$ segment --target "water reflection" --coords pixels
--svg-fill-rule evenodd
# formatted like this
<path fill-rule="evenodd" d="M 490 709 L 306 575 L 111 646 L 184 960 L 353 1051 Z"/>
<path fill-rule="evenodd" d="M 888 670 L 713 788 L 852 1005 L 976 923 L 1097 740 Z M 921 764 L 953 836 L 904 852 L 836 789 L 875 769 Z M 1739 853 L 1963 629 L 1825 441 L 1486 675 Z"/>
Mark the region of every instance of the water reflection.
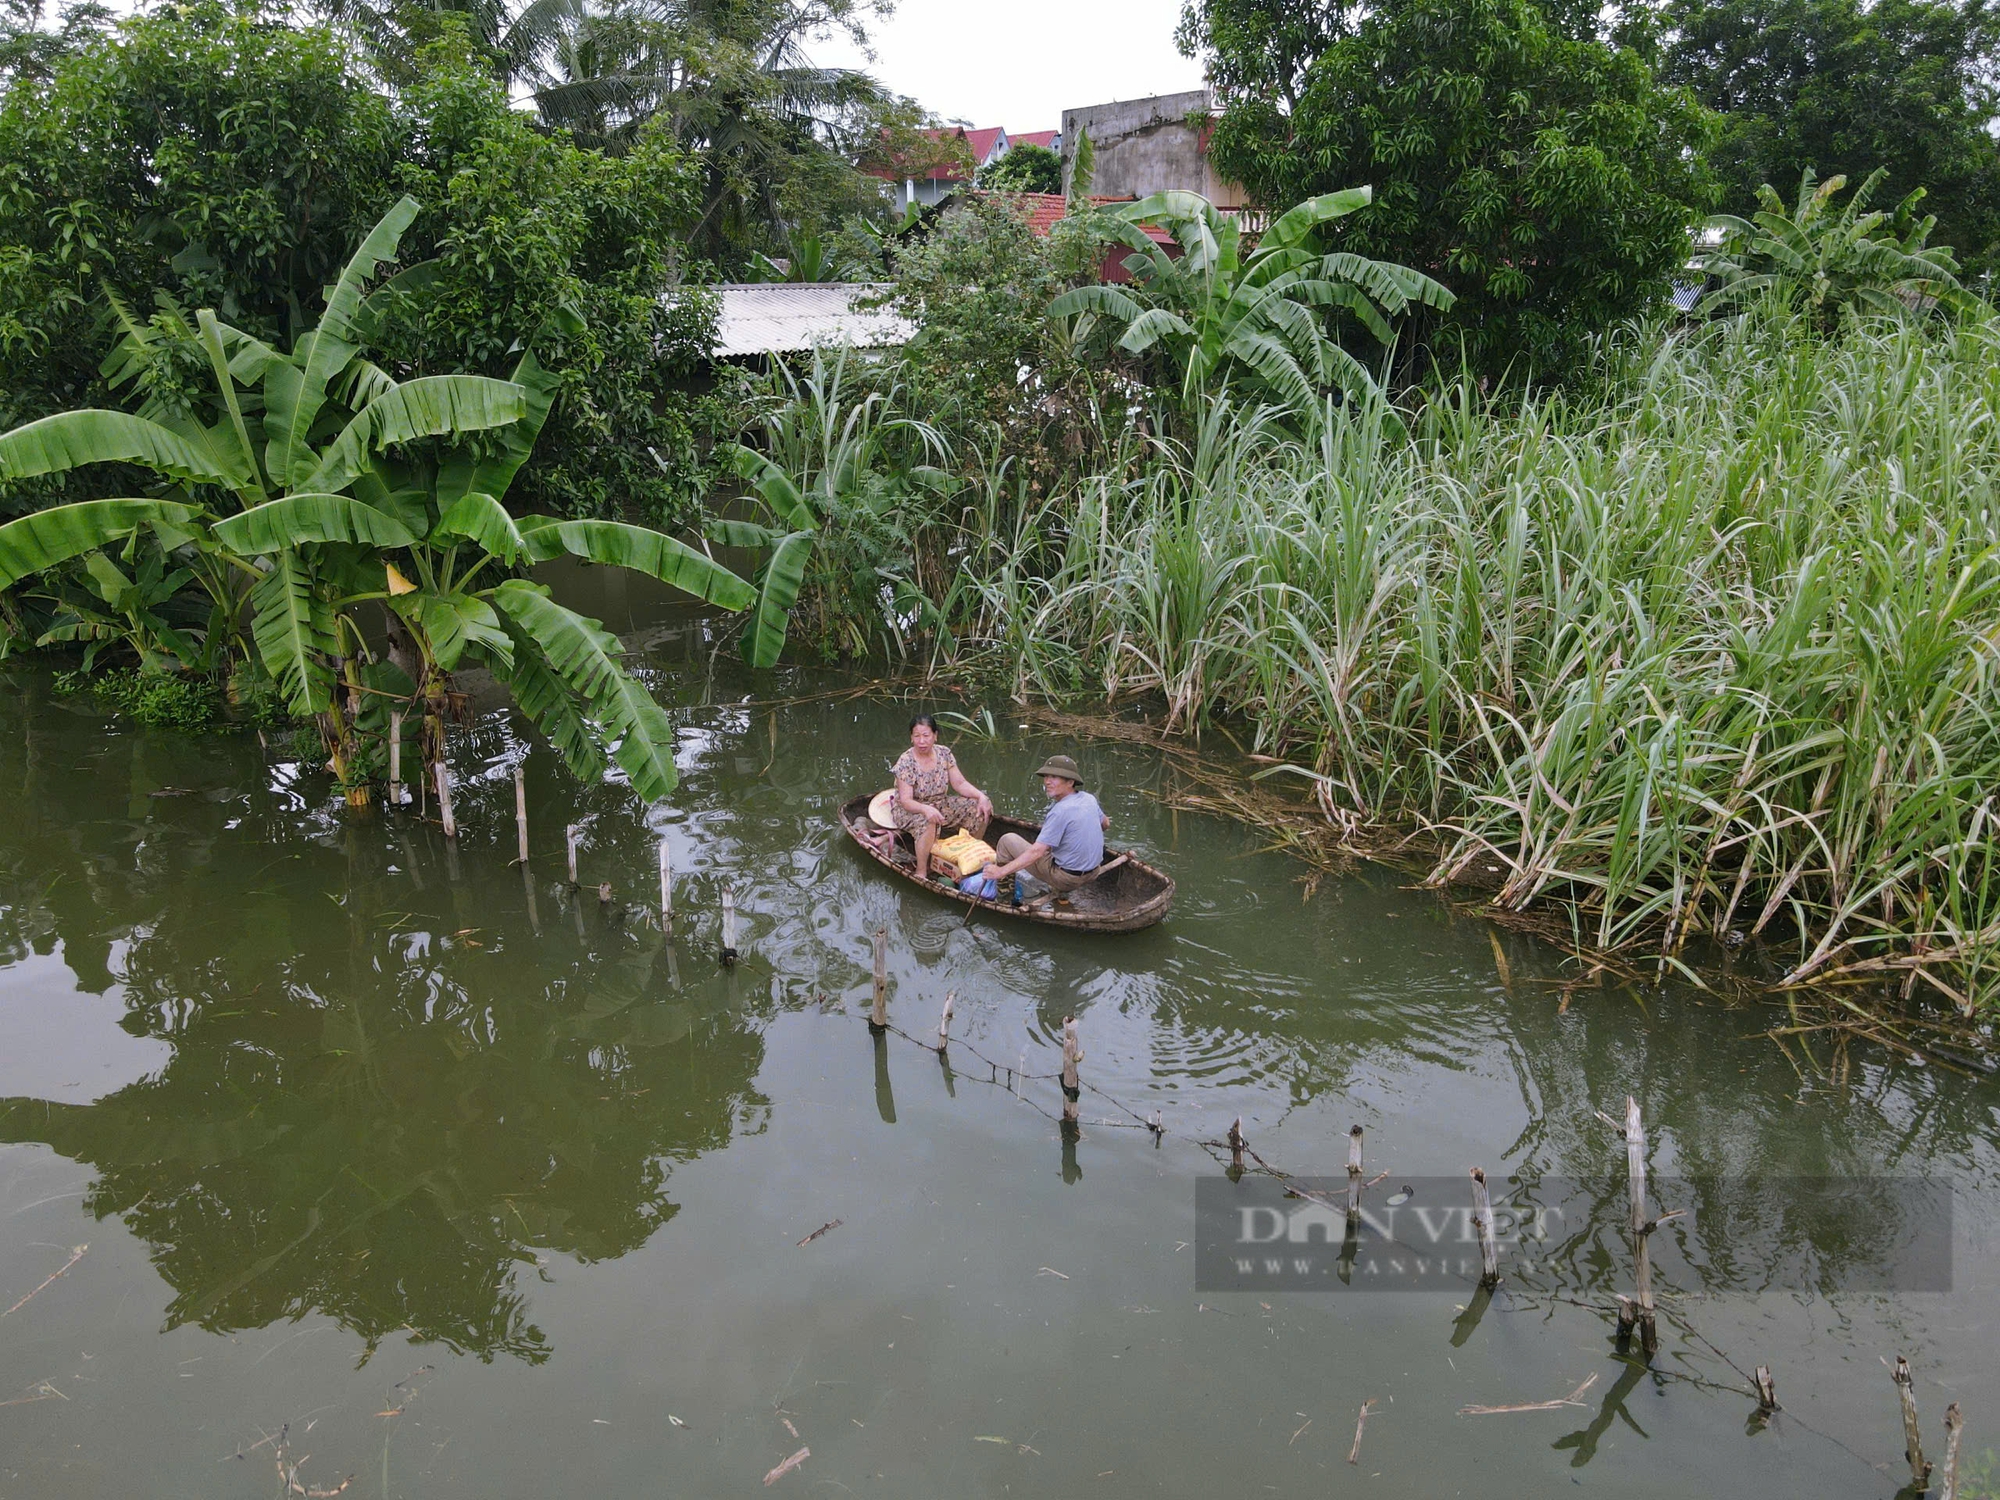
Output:
<path fill-rule="evenodd" d="M 1167 1487 L 1290 1485 L 1329 1417 L 1294 1445 L 1259 1428 L 1162 1449 L 1155 1433 L 1202 1430 L 1217 1379 L 1265 1416 L 1290 1413 L 1341 1379 L 1341 1403 L 1399 1392 L 1422 1451 L 1402 1472 L 1423 1493 L 1500 1452 L 1511 1493 L 1542 1493 L 1515 1450 L 1450 1417 L 1456 1403 L 1572 1391 L 1608 1344 L 1610 1292 L 1631 1290 L 1622 1143 L 1594 1117 L 1643 1100 L 1662 1207 L 1694 1209 L 1655 1238 L 1663 1305 L 1739 1356 L 1748 1339 L 1691 1293 L 1833 1286 L 1881 1258 L 1883 1205 L 1837 1208 L 1796 1183 L 1805 1176 L 1949 1176 L 1986 1226 L 2000 1197 L 2000 1083 L 1935 1075 L 1875 1052 L 1823 1077 L 1759 1037 L 1772 1013 L 1654 991 L 1560 994 L 1548 956 L 1460 917 L 1378 873 L 1303 889 L 1253 832 L 1166 809 L 1173 770 L 1143 747 L 1086 747 L 1119 839 L 1175 871 L 1181 896 L 1161 929 L 1101 939 L 977 920 L 885 880 L 831 831 L 839 801 L 886 778 L 909 707 L 811 696 L 781 707 L 732 700 L 783 692 L 702 657 L 652 679 L 670 701 L 684 786 L 670 807 L 638 809 L 618 784 L 574 788 L 538 753 L 527 757 L 533 865 L 513 868 L 513 769 L 524 749 L 503 713 L 472 727 L 459 763 L 457 859 L 418 815 L 351 824 L 332 811 L 323 779 L 245 742 L 128 734 L 33 696 L 0 703 L 0 984 L 63 965 L 147 1044 L 151 1075 L 70 1105 L 69 1072 L 10 1070 L 0 1139 L 41 1142 L 90 1168 L 89 1211 L 128 1224 L 169 1286 L 168 1322 L 232 1331 L 322 1310 L 373 1344 L 403 1330 L 501 1364 L 474 1400 L 491 1453 L 513 1448 L 504 1364 L 553 1358 L 536 1391 L 589 1392 L 593 1418 L 631 1393 L 629 1463 L 604 1488 L 656 1484 L 659 1392 L 711 1402 L 712 1425 L 674 1450 L 679 1488 L 722 1494 L 788 1454 L 728 1448 L 793 1380 L 844 1406 L 817 1430 L 788 1410 L 832 1469 L 835 1431 L 858 1448 L 841 1484 L 908 1462 L 946 1429 L 1073 1442 L 1065 1473 L 1171 1465 Z M 1452 1213 L 1467 1207 L 1465 1169 L 1576 1205 L 1554 1270 L 1510 1275 L 1494 1297 L 1366 1298 L 1352 1257 L 1332 1298 L 1222 1309 L 1191 1287 L 1185 1213 L 1193 1178 L 1221 1170 L 1201 1149 L 1241 1114 L 1262 1157 L 1293 1172 L 1341 1174 L 1349 1126 L 1366 1126 L 1369 1201 L 1432 1177 Z M 1605 1365 L 1577 1409 L 1506 1429 L 1540 1463 L 1615 1467 L 1641 1429 L 1698 1448 L 1720 1429 L 1629 1367 Z M 1754 1350 L 1821 1392 L 1839 1389 L 1817 1296 L 1758 1303 Z M 867 1050 L 870 932 L 890 930 L 891 1019 L 927 1039 L 947 990 L 958 994 L 950 1052 L 929 1055 L 893 1033 Z M 1012 729 L 958 751 L 1004 804 L 1025 811 L 1045 739 Z M 1051 1117 L 1062 1016 L 1076 1013 L 1087 1042 L 1085 1128 L 1066 1132 Z M 1992 1378 L 1955 1312 L 1926 1330 L 1942 1379 Z M 678 919 L 672 946 L 628 909 L 654 898 L 660 837 L 672 844 Z M 736 881 L 742 965 L 718 967 L 717 894 Z M 942 1458 L 887 1493 L 962 1493 L 965 1476 Z M 464 1489 L 519 1488 L 508 1462 L 459 1459 Z M 582 829 L 580 905 L 557 884 L 567 824 Z M 1844 1356 L 1886 1317 L 1837 1307 Z M 541 1290 L 558 1257 L 619 1264 Z M 1991 1287 L 1990 1235 L 1977 1243 L 1965 1286 Z M 1160 1108 L 1170 1136 L 1159 1146 L 1137 1123 Z M 844 1215 L 840 1232 L 800 1249 L 799 1235 Z M 1387 1454 L 1403 1439 L 1386 1419 L 1367 1439 Z M 1724 1378 L 1691 1342 L 1674 1358 Z M 53 1268 L 24 1255 L 22 1290 Z M 1144 1357 L 1168 1378 L 1128 1380 Z"/>
<path fill-rule="evenodd" d="M 32 734 L 0 755 L 0 777 L 26 779 L 30 790 L 0 873 L 0 954 L 59 949 L 83 989 L 123 986 L 126 1030 L 172 1043 L 159 1073 L 86 1104 L 0 1099 L 0 1141 L 42 1143 L 95 1169 L 88 1210 L 125 1220 L 174 1292 L 165 1321 L 230 1331 L 324 1311 L 373 1343 L 398 1328 L 483 1357 L 547 1358 L 550 1342 L 529 1317 L 523 1283 L 551 1253 L 598 1261 L 635 1249 L 673 1217 L 672 1169 L 766 1123 L 769 1106 L 751 1085 L 763 1059 L 760 1005 L 693 1000 L 670 982 L 671 952 L 652 928 L 590 899 L 575 908 L 583 935 L 530 940 L 518 877 L 488 858 L 464 860 L 465 878 L 449 881 L 443 841 L 419 823 L 317 827 L 279 788 L 159 799 L 138 798 L 138 816 L 43 817 L 42 809 L 87 806 L 81 792 L 118 750 L 38 762 Z"/>

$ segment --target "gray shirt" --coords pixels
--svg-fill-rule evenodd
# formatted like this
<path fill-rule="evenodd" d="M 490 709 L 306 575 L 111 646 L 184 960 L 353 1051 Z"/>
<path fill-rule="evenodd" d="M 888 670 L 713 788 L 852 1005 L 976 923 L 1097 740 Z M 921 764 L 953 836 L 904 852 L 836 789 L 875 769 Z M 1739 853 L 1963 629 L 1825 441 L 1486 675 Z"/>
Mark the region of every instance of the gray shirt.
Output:
<path fill-rule="evenodd" d="M 1066 871 L 1079 874 L 1095 870 L 1103 861 L 1102 811 L 1096 799 L 1086 791 L 1078 790 L 1056 801 L 1048 812 L 1036 840 L 1048 848 L 1054 863 Z"/>

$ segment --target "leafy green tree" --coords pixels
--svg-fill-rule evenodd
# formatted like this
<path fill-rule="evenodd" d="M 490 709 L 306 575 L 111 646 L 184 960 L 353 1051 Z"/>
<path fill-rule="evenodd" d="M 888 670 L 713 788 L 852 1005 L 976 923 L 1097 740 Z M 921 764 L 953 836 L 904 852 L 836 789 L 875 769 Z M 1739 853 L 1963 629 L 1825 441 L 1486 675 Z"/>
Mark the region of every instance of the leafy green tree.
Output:
<path fill-rule="evenodd" d="M 1277 218 L 1246 253 L 1237 221 L 1194 192 L 1159 193 L 1117 209 L 1109 220 L 1136 253 L 1124 263 L 1134 279 L 1132 291 L 1115 285 L 1078 286 L 1054 300 L 1049 312 L 1057 318 L 1102 318 L 1123 329 L 1118 346 L 1137 356 L 1160 350 L 1177 379 L 1184 406 L 1236 380 L 1298 411 L 1311 411 L 1333 387 L 1358 400 L 1380 396 L 1379 388 L 1367 368 L 1329 335 L 1326 311 L 1344 311 L 1382 346 L 1394 339 L 1390 321 L 1416 304 L 1448 311 L 1454 299 L 1448 290 L 1422 273 L 1342 251 L 1324 253 L 1313 246 L 1320 231 L 1371 203 L 1370 189 L 1362 186 L 1309 199 Z M 1175 258 L 1141 230 L 1145 224 L 1159 224 L 1172 234 L 1182 254 Z"/>
<path fill-rule="evenodd" d="M 1329 241 L 1341 249 L 1415 268 L 1451 286 L 1458 298 L 1449 315 L 1417 326 L 1435 358 L 1463 354 L 1482 370 L 1559 371 L 1582 337 L 1659 301 L 1688 257 L 1688 232 L 1711 204 L 1700 153 L 1709 132 L 1708 114 L 1684 91 L 1662 88 L 1641 56 L 1598 39 L 1594 17 L 1519 0 L 1386 0 L 1361 15 L 1303 67 L 1293 109 L 1251 91 L 1227 97 L 1211 137 L 1211 158 L 1262 204 L 1295 203 L 1355 180 L 1373 183 L 1374 207 L 1337 225 Z M 1199 37 L 1214 66 L 1253 69 L 1267 64 L 1216 49 L 1246 45 L 1234 30 Z"/>
<path fill-rule="evenodd" d="M 1732 215 L 1716 215 L 1710 226 L 1722 235 L 1719 247 L 1704 258 L 1704 270 L 1721 284 L 1705 299 L 1705 308 L 1740 307 L 1760 298 L 1774 298 L 1798 310 L 1824 331 L 1830 331 L 1850 312 L 1865 312 L 1901 318 L 1930 303 L 1962 307 L 1969 301 L 1956 277 L 1956 261 L 1947 247 L 1925 247 L 1933 220 L 1914 214 L 1923 189 L 1912 192 L 1894 212 L 1867 211 L 1866 203 L 1887 172 L 1880 168 L 1841 205 L 1833 204 L 1847 181 L 1838 175 L 1818 184 L 1809 169 L 1802 179 L 1795 207 L 1789 213 L 1773 187 L 1760 186 L 1761 211 L 1748 220 Z"/>
<path fill-rule="evenodd" d="M 675 784 L 670 726 L 644 689 L 621 668 L 617 641 L 516 572 L 525 564 L 565 553 L 640 570 L 729 609 L 750 603 L 749 586 L 705 556 L 660 533 L 614 522 L 510 516 L 500 499 L 532 449 L 557 390 L 529 352 L 506 381 L 462 374 L 398 381 L 362 357 L 358 332 L 372 317 L 364 292 L 419 212 L 406 197 L 367 236 L 329 292 L 324 313 L 284 352 L 202 311 L 196 321 L 214 381 L 211 402 L 173 410 L 153 396 L 139 414 L 91 408 L 46 417 L 0 436 L 0 478 L 27 478 L 110 462 L 150 471 L 167 485 L 162 496 L 83 501 L 39 511 L 0 527 L 0 590 L 123 542 L 129 555 L 150 546 L 171 556 L 210 600 L 206 641 L 240 641 L 244 608 L 257 657 L 296 713 L 316 715 L 351 804 L 368 800 L 355 730 L 376 697 L 402 695 L 424 715 L 423 760 L 443 757 L 449 673 L 468 657 L 486 663 L 579 775 L 601 772 L 606 742 L 642 797 L 660 798 Z M 374 661 L 359 607 L 380 602 L 409 650 L 395 666 Z M 487 447 L 430 456 L 425 441 L 493 433 Z M 153 352 L 128 350 L 127 369 L 143 371 Z"/>
<path fill-rule="evenodd" d="M 1937 217 L 1937 236 L 1974 269 L 1990 269 L 2000 257 L 2000 149 L 1992 130 L 2000 105 L 1994 62 L 2000 54 L 2000 11 L 1985 0 L 1667 0 L 1655 8 L 1635 5 L 1626 22 L 1627 35 L 1656 50 L 1663 80 L 1685 86 L 1721 116 L 1720 135 L 1707 155 L 1721 186 L 1720 208 L 1736 214 L 1753 212 L 1763 183 L 1795 183 L 1806 170 L 1857 180 L 1881 167 L 1884 197 L 1899 200 L 1920 186 L 1926 189 L 1925 208 Z"/>
<path fill-rule="evenodd" d="M 421 54 L 418 75 L 390 101 L 379 94 L 339 35 L 197 0 L 70 36 L 40 73 L 17 71 L 0 82 L 0 350 L 11 376 L 0 384 L 0 427 L 113 398 L 100 360 L 121 329 L 207 305 L 225 322 L 267 342 L 288 342 L 366 230 L 405 192 L 426 205 L 404 242 L 412 258 L 434 261 L 428 279 L 382 301 L 382 315 L 363 332 L 373 359 L 396 377 L 448 371 L 504 376 L 522 330 L 537 334 L 537 357 L 563 383 L 562 399 L 517 489 L 523 503 L 569 515 L 607 515 L 628 507 L 659 521 L 683 513 L 706 485 L 707 403 L 687 389 L 713 340 L 714 298 L 682 287 L 685 234 L 700 214 L 700 168 L 664 127 L 644 131 L 616 158 L 536 129 L 474 58 L 455 16 Z M 0 513 L 85 492 L 53 477 L 0 493 Z M 207 379 L 192 336 L 166 339 L 193 360 L 168 386 Z M 581 315 L 581 327 L 551 318 L 558 306 Z"/>
<path fill-rule="evenodd" d="M 1066 333 L 1045 315 L 1051 299 L 1100 273 L 1106 230 L 1090 213 L 1064 218 L 1047 237 L 1033 233 L 1016 207 L 1004 199 L 976 196 L 949 206 L 927 229 L 894 243 L 890 256 L 894 309 L 918 328 L 894 371 L 908 407 L 956 438 L 965 457 L 996 441 L 1034 473 L 1030 479 L 1045 478 L 1052 449 L 1064 449 L 1096 425 L 1071 419 L 1092 401 L 1093 372 Z"/>
<path fill-rule="evenodd" d="M 1211 85 L 1228 97 L 1254 96 L 1277 97 L 1289 112 L 1298 106 L 1302 83 L 1311 65 L 1337 40 L 1349 34 L 1358 8 L 1344 0 L 1184 0 L 1175 40 L 1184 55 L 1205 60 Z"/>
<path fill-rule="evenodd" d="M 889 120 L 911 109 L 859 70 L 819 66 L 808 53 L 814 39 L 836 34 L 864 43 L 875 0 L 607 0 L 567 6 L 558 34 L 530 75 L 533 102 L 544 121 L 586 143 L 621 151 L 650 122 L 659 120 L 701 166 L 700 210 L 691 234 L 698 253 L 729 266 L 740 266 L 751 250 L 780 244 L 790 224 L 824 225 L 880 201 L 880 187 L 857 171 L 854 162 Z"/>
<path fill-rule="evenodd" d="M 517 487 L 518 504 L 566 515 L 607 517 L 629 512 L 666 525 L 685 517 L 710 478 L 702 453 L 711 414 L 691 391 L 713 344 L 717 307 L 712 293 L 681 285 L 684 236 L 699 214 L 700 168 L 662 124 L 641 129 L 623 153 L 609 154 L 539 130 L 457 44 L 447 40 L 425 50 L 421 75 L 395 102 L 402 150 L 393 181 L 426 205 L 405 243 L 409 259 L 431 262 L 427 275 L 384 303 L 384 315 L 369 331 L 371 353 L 394 374 L 457 369 L 501 377 L 514 365 L 520 332 L 535 330 L 536 356 L 561 384 L 561 398 Z"/>
<path fill-rule="evenodd" d="M 0 427 L 104 398 L 98 367 L 107 342 L 105 290 L 150 313 L 156 288 L 184 306 L 213 306 L 221 318 L 265 338 L 283 336 L 335 275 L 352 246 L 397 195 L 385 189 L 396 140 L 390 106 L 355 72 L 341 43 L 325 29 L 295 29 L 252 13 L 200 0 L 122 21 L 85 25 L 66 35 L 35 67 L 11 70 L 0 96 L 0 353 L 9 375 L 0 385 Z"/>
<path fill-rule="evenodd" d="M 1056 152 L 1037 144 L 1027 143 L 1012 147 L 997 160 L 978 173 L 977 185 L 990 191 L 1058 194 L 1062 192 L 1062 162 Z"/>

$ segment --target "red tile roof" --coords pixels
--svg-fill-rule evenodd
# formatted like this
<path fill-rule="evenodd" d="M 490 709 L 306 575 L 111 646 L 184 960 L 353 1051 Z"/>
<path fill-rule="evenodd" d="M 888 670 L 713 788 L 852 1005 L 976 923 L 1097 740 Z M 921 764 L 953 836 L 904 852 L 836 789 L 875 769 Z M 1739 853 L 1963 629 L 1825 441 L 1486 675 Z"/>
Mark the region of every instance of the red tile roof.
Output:
<path fill-rule="evenodd" d="M 938 166 L 918 174 L 913 174 L 893 163 L 867 166 L 862 169 L 869 175 L 893 182 L 900 182 L 914 175 L 917 180 L 954 183 L 971 181 L 971 177 L 950 166 Z M 976 167 L 983 159 L 977 146 L 973 144 L 973 136 L 981 133 L 970 133 L 962 126 L 923 131 L 922 134 L 936 140 L 947 140 L 954 136 L 968 143 Z"/>
<path fill-rule="evenodd" d="M 968 142 L 975 164 L 982 166 L 986 164 L 996 144 L 1005 133 L 1003 127 L 992 127 L 960 132 Z"/>
<path fill-rule="evenodd" d="M 968 130 L 964 127 L 948 127 L 924 132 L 937 140 L 955 136 L 965 141 L 976 168 L 986 164 L 1000 138 L 1005 135 L 1009 145 L 1033 144 L 1053 149 L 1059 131 L 1048 131 L 1014 134 L 1005 132 L 1003 126 Z M 949 167 L 937 167 L 921 175 L 919 180 L 945 182 L 964 182 L 972 179 Z M 909 175 L 891 165 L 866 168 L 869 174 L 888 180 L 899 181 Z"/>
<path fill-rule="evenodd" d="M 1066 213 L 1066 199 L 1060 194 L 1022 193 L 1014 197 L 1029 228 L 1038 235 L 1047 235 Z M 1157 225 L 1142 226 L 1149 238 L 1162 245 L 1178 245 L 1169 233 Z M 1093 196 L 1093 204 L 1108 205 L 1128 202 L 1132 199 Z"/>

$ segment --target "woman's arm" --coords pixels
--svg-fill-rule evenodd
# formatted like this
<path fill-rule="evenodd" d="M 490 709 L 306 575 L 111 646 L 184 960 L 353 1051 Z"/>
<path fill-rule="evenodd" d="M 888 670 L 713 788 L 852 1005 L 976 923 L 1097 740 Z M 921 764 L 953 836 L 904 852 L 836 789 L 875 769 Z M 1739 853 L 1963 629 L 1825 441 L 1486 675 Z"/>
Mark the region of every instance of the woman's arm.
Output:
<path fill-rule="evenodd" d="M 912 779 L 899 775 L 896 782 L 897 804 L 906 810 L 920 814 L 930 820 L 941 824 L 943 815 L 937 808 L 917 800 L 914 793 Z"/>

